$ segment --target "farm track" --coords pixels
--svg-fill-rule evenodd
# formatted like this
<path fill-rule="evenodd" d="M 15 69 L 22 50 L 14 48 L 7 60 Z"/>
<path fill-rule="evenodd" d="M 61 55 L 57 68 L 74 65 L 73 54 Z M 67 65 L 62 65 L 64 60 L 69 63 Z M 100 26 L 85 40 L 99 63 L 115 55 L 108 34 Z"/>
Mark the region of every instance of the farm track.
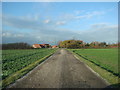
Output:
<path fill-rule="evenodd" d="M 104 80 L 94 73 L 82 62 L 78 60 L 68 51 L 64 49 L 61 49 L 58 51 L 44 62 L 44 63 L 38 66 L 34 69 L 28 74 L 22 78 L 16 81 L 17 82 L 13 84 L 8 87 L 9 88 L 104 88 L 108 86 L 108 85 Z"/>

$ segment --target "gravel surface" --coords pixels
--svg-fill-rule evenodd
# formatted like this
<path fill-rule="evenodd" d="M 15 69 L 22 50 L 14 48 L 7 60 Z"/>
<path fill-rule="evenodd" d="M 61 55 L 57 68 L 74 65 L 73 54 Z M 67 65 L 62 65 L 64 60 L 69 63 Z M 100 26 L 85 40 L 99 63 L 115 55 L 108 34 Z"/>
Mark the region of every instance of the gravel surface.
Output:
<path fill-rule="evenodd" d="M 29 73 L 25 76 L 22 78 L 18 80 L 13 84 L 8 87 L 10 88 L 104 88 L 108 86 L 108 84 L 100 77 L 94 73 L 82 62 L 76 59 L 73 54 L 68 51 L 65 49 L 61 49 L 59 50 L 44 62 L 43 63 L 39 65 Z"/>

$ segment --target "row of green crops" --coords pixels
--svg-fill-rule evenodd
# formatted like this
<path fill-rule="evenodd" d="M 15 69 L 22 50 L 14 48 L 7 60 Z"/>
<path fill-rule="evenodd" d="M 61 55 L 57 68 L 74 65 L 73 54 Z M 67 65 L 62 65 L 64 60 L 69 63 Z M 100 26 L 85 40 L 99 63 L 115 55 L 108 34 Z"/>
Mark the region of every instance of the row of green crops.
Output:
<path fill-rule="evenodd" d="M 116 49 L 72 49 L 72 51 L 86 59 L 90 61 L 103 68 L 107 70 L 108 71 L 112 72 L 113 74 L 118 75 L 120 74 L 118 71 L 118 50 Z"/>
<path fill-rule="evenodd" d="M 2 50 L 2 79 L 4 79 L 17 71 L 18 71 L 32 63 L 50 54 L 51 53 L 52 53 L 57 49 L 31 49 L 29 50 Z"/>

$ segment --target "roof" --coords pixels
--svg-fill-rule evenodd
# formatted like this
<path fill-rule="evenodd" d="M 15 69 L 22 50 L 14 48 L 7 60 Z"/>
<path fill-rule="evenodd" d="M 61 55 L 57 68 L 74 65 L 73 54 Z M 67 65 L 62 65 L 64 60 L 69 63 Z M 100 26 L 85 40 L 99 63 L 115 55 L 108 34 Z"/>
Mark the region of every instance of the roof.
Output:
<path fill-rule="evenodd" d="M 39 49 L 40 45 L 38 44 L 34 44 L 33 43 L 34 47 L 38 47 Z"/>
<path fill-rule="evenodd" d="M 49 44 L 33 44 L 33 47 L 38 48 L 49 46 Z"/>
<path fill-rule="evenodd" d="M 57 47 L 57 45 L 53 45 L 52 47 Z"/>
<path fill-rule="evenodd" d="M 42 46 L 48 45 L 50 44 L 40 44 L 38 45 L 44 45 Z"/>

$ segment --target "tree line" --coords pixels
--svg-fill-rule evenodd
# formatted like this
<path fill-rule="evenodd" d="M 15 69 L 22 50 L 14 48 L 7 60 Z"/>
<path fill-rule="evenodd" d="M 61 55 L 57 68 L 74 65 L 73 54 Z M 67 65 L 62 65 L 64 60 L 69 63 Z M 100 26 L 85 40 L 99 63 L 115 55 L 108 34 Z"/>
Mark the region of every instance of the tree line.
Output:
<path fill-rule="evenodd" d="M 2 44 L 0 45 L 1 49 L 5 50 L 10 49 L 32 49 L 32 46 L 27 43 L 21 42 L 19 43 L 14 43 Z"/>
<path fill-rule="evenodd" d="M 81 40 L 66 40 L 64 41 L 60 41 L 58 44 L 59 47 L 62 48 L 68 48 L 72 49 L 83 48 L 117 48 L 120 44 L 120 43 L 112 44 L 108 44 L 105 42 L 97 42 L 97 41 L 89 43 L 86 43 Z"/>
<path fill-rule="evenodd" d="M 58 43 L 58 47 L 61 48 L 77 49 L 82 48 L 116 48 L 120 47 L 120 43 L 110 44 L 105 43 L 107 42 L 97 42 L 97 41 L 89 43 L 86 43 L 81 40 L 66 40 L 62 41 L 59 41 Z M 21 42 L 19 43 L 12 43 L 4 44 L 0 44 L 0 49 L 6 50 L 9 49 L 32 49 L 33 47 L 27 43 Z"/>

